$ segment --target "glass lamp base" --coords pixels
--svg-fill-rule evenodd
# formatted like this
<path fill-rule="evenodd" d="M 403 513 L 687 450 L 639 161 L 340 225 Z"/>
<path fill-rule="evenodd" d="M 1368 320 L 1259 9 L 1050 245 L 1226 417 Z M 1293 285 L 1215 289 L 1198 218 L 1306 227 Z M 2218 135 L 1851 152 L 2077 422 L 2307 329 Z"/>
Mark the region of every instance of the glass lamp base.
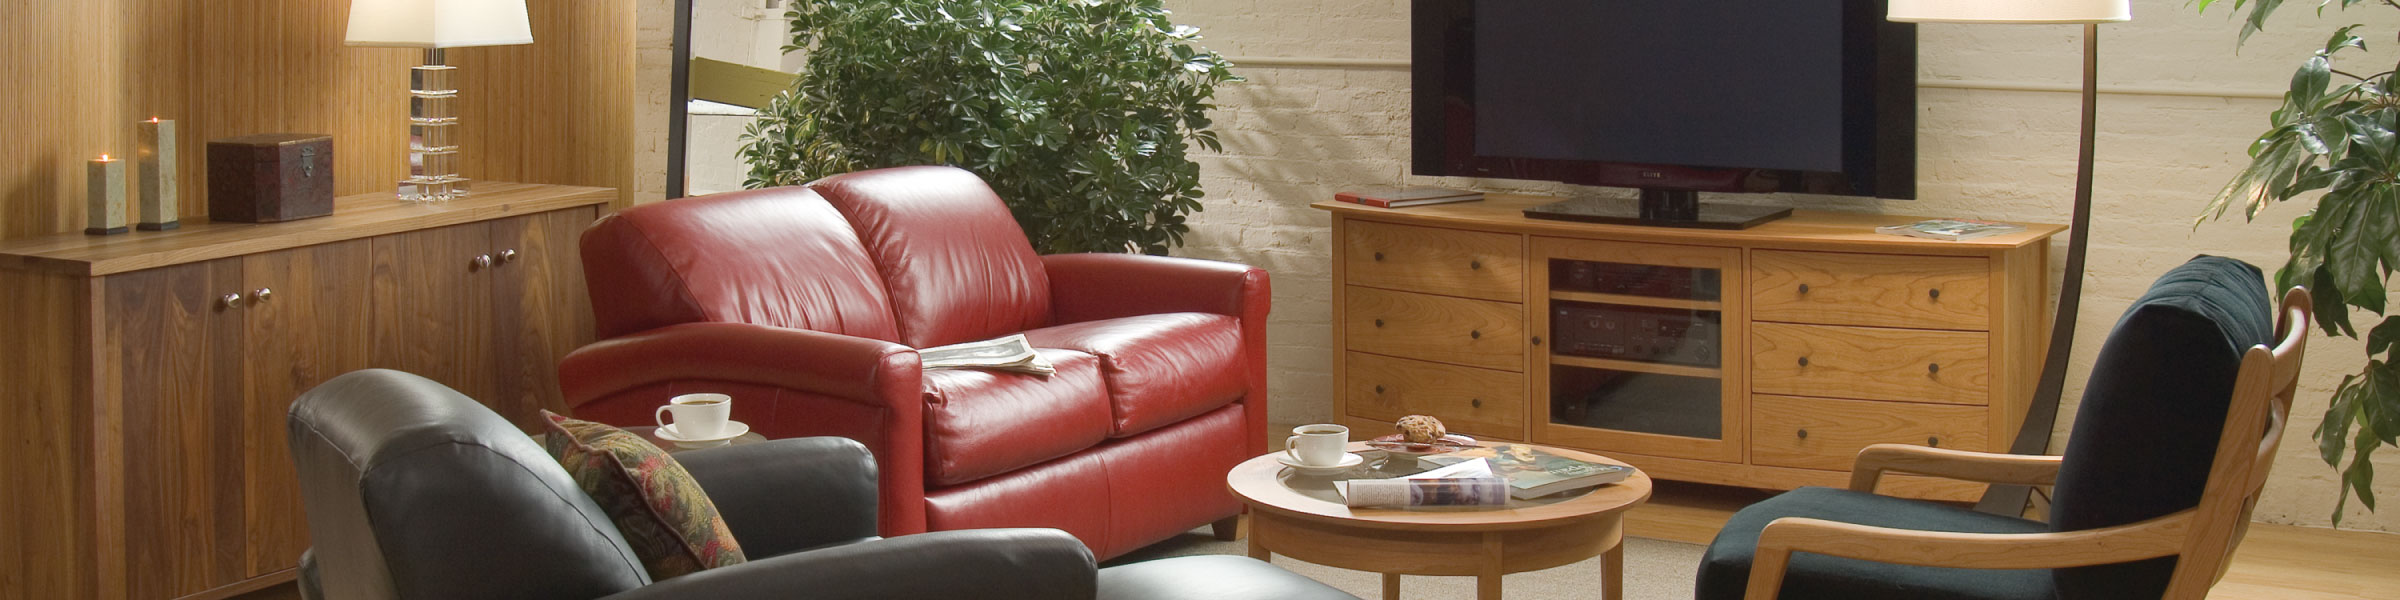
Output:
<path fill-rule="evenodd" d="M 398 183 L 396 196 L 402 201 L 416 203 L 436 203 L 462 199 L 470 195 L 470 180 L 462 177 L 451 176 L 447 177 L 420 177 L 402 181 Z"/>

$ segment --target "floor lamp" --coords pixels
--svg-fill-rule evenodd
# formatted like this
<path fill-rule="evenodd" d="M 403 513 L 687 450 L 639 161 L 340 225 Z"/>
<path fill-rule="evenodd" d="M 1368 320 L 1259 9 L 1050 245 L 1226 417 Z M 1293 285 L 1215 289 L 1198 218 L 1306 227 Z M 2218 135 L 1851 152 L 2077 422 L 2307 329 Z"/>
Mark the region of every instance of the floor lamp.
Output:
<path fill-rule="evenodd" d="M 1891 21 L 1927 23 L 2041 24 L 2082 24 L 2084 28 L 2084 62 L 2081 95 L 2081 129 L 2079 158 L 2068 252 L 2060 298 L 2042 373 L 2021 428 L 2008 452 L 2019 454 L 2043 454 L 2047 451 L 2061 398 L 2079 307 L 2089 234 L 2094 158 L 2098 23 L 2130 21 L 2130 0 L 1890 0 L 1887 16 Z M 2022 513 L 2030 489 L 2024 485 L 1992 485 L 1977 508 L 1983 512 L 2012 515 Z"/>

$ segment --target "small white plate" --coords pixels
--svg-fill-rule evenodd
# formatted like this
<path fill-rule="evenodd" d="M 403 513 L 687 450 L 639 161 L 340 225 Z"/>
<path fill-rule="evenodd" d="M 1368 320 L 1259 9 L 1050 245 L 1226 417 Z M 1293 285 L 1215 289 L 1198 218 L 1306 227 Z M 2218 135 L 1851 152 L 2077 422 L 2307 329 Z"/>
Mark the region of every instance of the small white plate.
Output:
<path fill-rule="evenodd" d="M 658 427 L 654 433 L 658 438 L 672 442 L 683 448 L 703 448 L 723 445 L 750 432 L 750 427 L 742 422 L 728 420 L 724 430 L 719 435 L 706 438 L 697 438 L 685 437 L 678 432 L 674 424 Z"/>
<path fill-rule="evenodd" d="M 1326 474 L 1339 472 L 1359 465 L 1364 462 L 1364 458 L 1356 453 L 1345 453 L 1342 459 L 1334 465 L 1328 466 L 1315 466 L 1305 465 L 1293 458 L 1287 453 L 1276 453 L 1276 461 L 1285 466 L 1304 473 L 1313 474 Z"/>

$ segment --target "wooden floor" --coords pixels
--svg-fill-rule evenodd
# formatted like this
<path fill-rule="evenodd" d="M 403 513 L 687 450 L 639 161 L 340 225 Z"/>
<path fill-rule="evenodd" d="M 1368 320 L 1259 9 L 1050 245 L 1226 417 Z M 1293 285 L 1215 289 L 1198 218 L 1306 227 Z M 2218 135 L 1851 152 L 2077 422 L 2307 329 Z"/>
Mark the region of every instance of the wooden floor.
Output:
<path fill-rule="evenodd" d="M 2391 600 L 2400 597 L 2400 534 L 2347 531 L 2263 524 L 2253 524 L 2227 573 L 2210 594 L 2211 600 Z M 1743 506 L 1774 495 L 1765 491 L 1673 482 L 1659 482 L 1650 503 L 1627 515 L 1627 535 L 1706 545 L 1732 513 Z"/>

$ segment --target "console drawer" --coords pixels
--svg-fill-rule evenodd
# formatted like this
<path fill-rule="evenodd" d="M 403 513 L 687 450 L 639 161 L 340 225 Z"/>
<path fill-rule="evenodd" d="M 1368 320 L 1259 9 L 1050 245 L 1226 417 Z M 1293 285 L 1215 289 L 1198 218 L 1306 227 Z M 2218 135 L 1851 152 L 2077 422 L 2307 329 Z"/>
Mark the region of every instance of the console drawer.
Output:
<path fill-rule="evenodd" d="M 1524 294 L 1524 237 L 1519 235 L 1355 221 L 1348 221 L 1345 231 L 1344 263 L 1348 283 L 1381 288 L 1514 302 L 1522 302 Z"/>
<path fill-rule="evenodd" d="M 1521 372 L 1525 369 L 1524 305 L 1349 286 L 1345 300 L 1346 349 L 1422 360 Z"/>
<path fill-rule="evenodd" d="M 1873 328 L 1760 322 L 1752 324 L 1752 390 L 1758 393 L 1980 405 L 1990 403 L 1989 334 L 1982 332 Z"/>
<path fill-rule="evenodd" d="M 1985 452 L 1988 445 L 1988 412 L 1982 407 L 1930 405 L 1892 402 L 1755 395 L 1752 399 L 1751 462 L 1762 465 L 1833 470 L 1851 470 L 1859 450 L 1876 443 L 1896 443 Z"/>
<path fill-rule="evenodd" d="M 1762 321 L 1965 330 L 1988 330 L 1990 326 L 1990 274 L 1986 258 L 1763 250 L 1751 253 L 1752 289 L 1751 318 Z"/>
<path fill-rule="evenodd" d="M 1441 420 L 1449 430 L 1477 437 L 1522 438 L 1526 383 L 1524 374 L 1349 352 L 1347 356 L 1346 412 L 1351 416 L 1390 422 L 1411 414 L 1429 415 Z M 1366 436 L 1354 435 L 1357 440 L 1385 434 L 1381 432 Z"/>

